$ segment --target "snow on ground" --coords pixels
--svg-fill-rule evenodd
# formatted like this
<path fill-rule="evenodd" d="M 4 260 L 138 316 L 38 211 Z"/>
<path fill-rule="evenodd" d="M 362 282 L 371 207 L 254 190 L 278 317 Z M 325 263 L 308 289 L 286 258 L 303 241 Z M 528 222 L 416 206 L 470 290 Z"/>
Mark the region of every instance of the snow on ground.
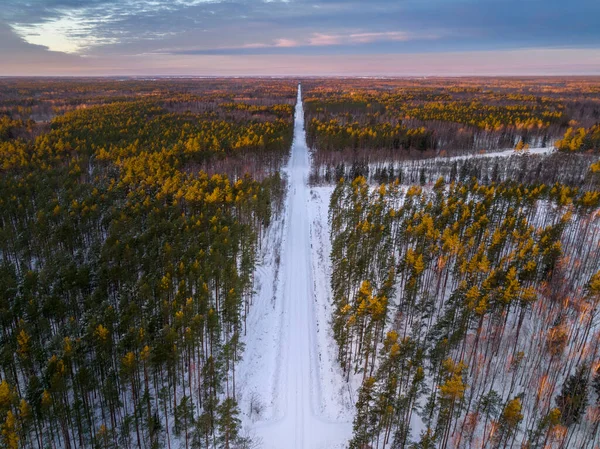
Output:
<path fill-rule="evenodd" d="M 287 172 L 289 184 L 284 219 L 272 225 L 264 247 L 263 262 L 256 271 L 256 295 L 248 320 L 248 334 L 244 340 L 246 347 L 243 360 L 238 367 L 238 396 L 244 428 L 258 445 L 265 448 L 332 449 L 344 447 L 351 436 L 352 397 L 340 374 L 335 357 L 335 348 L 329 330 L 330 303 L 329 282 L 329 233 L 327 223 L 328 193 L 311 196 L 307 185 L 310 163 L 304 128 L 304 117 L 299 87 L 295 116 L 294 140 Z"/>
<path fill-rule="evenodd" d="M 331 333 L 330 320 L 332 313 L 330 280 L 331 272 L 328 212 L 333 186 L 307 187 L 310 159 L 305 137 L 301 92 L 299 87 L 295 116 L 294 138 L 291 157 L 285 172 L 288 179 L 288 192 L 282 218 L 272 223 L 263 241 L 261 260 L 255 274 L 255 295 L 248 319 L 248 333 L 244 338 L 245 347 L 244 358 L 239 364 L 237 391 L 245 433 L 252 437 L 257 447 L 274 448 L 332 449 L 345 447 L 351 437 L 354 408 L 361 376 L 350 376 L 349 382 L 345 381 L 336 358 L 337 348 Z M 510 150 L 482 154 L 434 158 L 439 160 L 493 157 L 507 157 L 517 154 L 549 154 L 553 148 L 534 148 L 520 152 Z M 422 426 L 418 416 L 413 413 L 412 436 L 416 439 Z"/>
<path fill-rule="evenodd" d="M 277 364 L 276 354 L 279 346 L 280 327 L 282 310 L 281 301 L 277 298 L 279 285 L 280 257 L 285 221 L 285 215 L 281 219 L 272 223 L 263 239 L 260 260 L 257 264 L 254 281 L 254 296 L 247 320 L 248 333 L 244 338 L 245 348 L 242 361 L 238 364 L 237 398 L 242 412 L 249 420 L 253 421 L 259 418 L 271 418 L 265 414 L 271 412 L 270 404 L 264 402 L 271 396 L 271 379 L 267 377 L 267 373 L 275 373 Z M 257 373 L 265 373 L 265 376 L 258 376 Z"/>
<path fill-rule="evenodd" d="M 509 157 L 515 155 L 538 154 L 549 154 L 555 151 L 554 147 L 542 147 L 538 148 L 532 148 L 525 150 L 519 150 L 509 149 L 501 151 L 489 152 L 456 156 L 444 156 L 436 157 L 430 160 L 438 161 L 451 160 L 463 160 L 476 158 L 501 157 Z"/>
<path fill-rule="evenodd" d="M 311 187 L 308 212 L 310 221 L 311 247 L 313 266 L 314 298 L 316 310 L 317 336 L 317 346 L 319 354 L 320 379 L 323 386 L 320 408 L 322 414 L 330 419 L 342 420 L 352 422 L 357 394 L 357 390 L 360 385 L 360 380 L 348 383 L 344 380 L 342 371 L 337 360 L 337 345 L 333 338 L 330 321 L 333 312 L 331 298 L 331 245 L 328 218 L 330 197 L 335 187 L 330 186 Z"/>
<path fill-rule="evenodd" d="M 504 158 L 514 156 L 537 155 L 548 155 L 556 151 L 554 147 L 542 147 L 538 148 L 532 148 L 525 150 L 519 150 L 509 149 L 498 151 L 479 153 L 458 155 L 436 156 L 438 157 L 419 159 L 413 159 L 397 161 L 383 161 L 370 163 L 368 168 L 373 169 L 382 166 L 392 165 L 396 168 L 401 167 L 406 164 L 416 164 L 438 162 L 446 162 L 456 160 L 478 159 L 487 158 Z"/>

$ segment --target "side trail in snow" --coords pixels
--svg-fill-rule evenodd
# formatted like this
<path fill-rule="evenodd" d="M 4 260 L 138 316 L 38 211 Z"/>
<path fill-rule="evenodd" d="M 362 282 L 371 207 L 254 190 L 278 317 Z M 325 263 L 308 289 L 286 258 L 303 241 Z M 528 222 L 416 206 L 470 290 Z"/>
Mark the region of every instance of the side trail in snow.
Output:
<path fill-rule="evenodd" d="M 251 435 L 259 446 L 266 449 L 329 449 L 346 447 L 353 428 L 347 414 L 339 413 L 344 422 L 331 421 L 322 414 L 322 404 L 337 394 L 334 390 L 345 388 L 343 384 L 332 386 L 334 375 L 330 376 L 328 384 L 322 380 L 323 362 L 329 371 L 334 371 L 335 361 L 330 359 L 329 351 L 319 351 L 318 332 L 328 332 L 323 328 L 329 317 L 321 317 L 317 320 L 315 302 L 311 244 L 309 203 L 311 198 L 307 183 L 310 170 L 310 160 L 305 134 L 301 88 L 299 84 L 295 116 L 293 145 L 287 171 L 289 183 L 281 251 L 281 268 L 278 275 L 279 282 L 266 275 L 261 284 L 273 283 L 271 291 L 268 284 L 259 286 L 266 291 L 260 291 L 250 317 L 257 332 L 247 338 L 243 364 L 244 378 L 240 390 L 242 411 L 248 416 L 247 409 L 260 404 L 261 411 L 258 417 L 251 417 Z M 319 322 L 321 329 L 316 329 Z"/>

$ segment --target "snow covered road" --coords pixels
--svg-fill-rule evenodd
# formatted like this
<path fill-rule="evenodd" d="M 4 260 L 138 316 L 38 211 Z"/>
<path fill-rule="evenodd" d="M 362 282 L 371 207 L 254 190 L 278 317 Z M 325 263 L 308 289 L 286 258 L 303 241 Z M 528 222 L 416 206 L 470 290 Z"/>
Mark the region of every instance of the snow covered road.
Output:
<path fill-rule="evenodd" d="M 321 343 L 326 331 L 328 317 L 317 317 L 314 290 L 311 230 L 310 190 L 307 184 L 310 167 L 310 161 L 305 135 L 300 85 L 295 113 L 294 136 L 291 155 L 287 169 L 289 185 L 282 239 L 280 280 L 265 276 L 264 284 L 274 284 L 271 301 L 267 300 L 267 294 L 260 292 L 250 318 L 254 323 L 250 328 L 259 330 L 253 335 L 249 335 L 246 341 L 247 349 L 242 370 L 242 412 L 252 407 L 251 403 L 258 402 L 264 408 L 258 417 L 251 416 L 252 438 L 265 449 L 329 449 L 345 447 L 351 435 L 351 422 L 343 411 L 337 414 L 344 421 L 335 423 L 324 415 L 322 403 L 335 402 L 336 388 L 343 388 L 343 381 L 336 382 L 335 361 Z M 330 301 L 324 295 L 320 293 L 320 299 Z"/>

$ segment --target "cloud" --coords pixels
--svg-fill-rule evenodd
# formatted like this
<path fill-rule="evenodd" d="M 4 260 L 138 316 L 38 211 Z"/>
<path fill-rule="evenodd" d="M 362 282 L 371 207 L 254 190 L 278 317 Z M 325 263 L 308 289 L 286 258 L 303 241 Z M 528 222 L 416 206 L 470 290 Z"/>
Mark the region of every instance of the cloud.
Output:
<path fill-rule="evenodd" d="M 287 39 L 281 38 L 282 39 L 278 39 L 274 42 L 276 47 L 285 48 L 290 48 L 295 47 L 299 45 L 297 41 L 291 39 Z"/>
<path fill-rule="evenodd" d="M 273 43 L 269 44 L 261 43 L 254 43 L 244 44 L 241 48 L 244 49 L 251 49 L 274 48 L 291 48 L 299 46 L 299 44 L 296 40 L 281 38 L 279 39 L 275 39 Z M 222 49 L 228 49 L 228 50 L 240 48 L 241 47 L 222 47 Z"/>
<path fill-rule="evenodd" d="M 391 32 L 351 32 L 331 34 L 319 33 L 313 33 L 307 36 L 294 39 L 284 38 L 278 38 L 266 43 L 262 42 L 250 43 L 239 46 L 219 46 L 214 48 L 176 49 L 162 49 L 160 53 L 192 55 L 223 54 L 269 54 L 274 53 L 281 54 L 286 53 L 285 49 L 308 50 L 312 47 L 335 47 L 333 51 L 339 51 L 342 46 L 344 53 L 348 50 L 355 51 L 362 45 L 382 43 L 406 42 L 439 39 L 441 35 L 412 33 L 399 31 Z"/>
<path fill-rule="evenodd" d="M 14 31 L 29 43 L 33 44 L 46 46 L 50 50 L 59 52 L 76 54 L 81 53 L 86 49 L 91 47 L 109 43 L 118 43 L 117 37 L 104 37 L 95 33 L 97 25 L 92 21 L 88 20 L 85 16 L 69 13 L 59 18 L 50 20 L 39 24 L 17 24 L 12 27 Z"/>
<path fill-rule="evenodd" d="M 150 70 L 155 68 L 156 58 L 172 57 L 192 70 L 202 56 L 227 56 L 219 61 L 239 60 L 241 67 L 245 57 L 264 55 L 289 59 L 313 56 L 335 57 L 339 55 L 357 56 L 506 51 L 523 49 L 600 48 L 600 28 L 596 23 L 600 13 L 600 3 L 596 0 L 572 0 L 567 8 L 557 0 L 292 0 L 285 1 L 248 0 L 27 0 L 2 0 L 0 20 L 11 35 L 9 41 L 0 41 L 0 45 L 6 48 L 0 72 L 14 71 L 29 56 L 28 68 L 38 64 L 40 73 L 45 70 L 57 71 L 49 66 L 63 53 L 69 64 L 82 64 L 83 71 L 101 61 L 108 67 L 114 66 L 126 72 L 140 61 Z"/>
<path fill-rule="evenodd" d="M 45 64 L 84 63 L 80 57 L 52 51 L 47 46 L 28 43 L 22 38 L 16 34 L 10 26 L 0 21 L 0 60 L 3 60 L 3 65 L 19 64 L 24 64 L 31 67 L 37 64 Z"/>
<path fill-rule="evenodd" d="M 7 0 L 6 8 L 0 11 L 0 18 L 11 26 L 14 31 L 27 42 L 34 44 L 43 44 L 53 50 L 67 53 L 88 54 L 97 48 L 117 44 L 126 44 L 137 41 L 158 40 L 172 34 L 177 34 L 183 30 L 179 26 L 189 27 L 193 25 L 192 17 L 187 15 L 187 9 L 212 3 L 205 1 L 181 0 L 88 0 L 33 0 L 25 4 L 19 0 Z"/>
<path fill-rule="evenodd" d="M 559 0 L 368 0 L 299 0 L 281 1 L 243 0 L 28 0 L 5 0 L 0 17 L 30 43 L 43 43 L 56 50 L 81 54 L 140 54 L 169 48 L 214 50 L 218 48 L 263 48 L 278 47 L 277 38 L 290 43 L 287 48 L 396 42 L 398 51 L 407 51 L 401 44 L 408 41 L 429 40 L 429 48 L 419 47 L 414 51 L 467 50 L 555 46 L 559 45 L 600 46 L 600 30 L 594 19 L 600 15 L 600 2 L 593 0 L 573 0 L 568 9 Z M 377 50 L 382 54 L 394 50 L 393 46 L 387 45 Z M 430 36 L 444 36 L 444 43 L 439 43 Z M 365 52 L 371 52 L 374 48 L 364 48 Z"/>
<path fill-rule="evenodd" d="M 388 32 L 363 32 L 344 34 L 332 34 L 314 33 L 308 40 L 308 45 L 315 46 L 341 45 L 344 44 L 363 44 L 387 41 L 398 41 L 405 42 L 413 40 L 428 39 L 436 39 L 440 37 L 434 34 L 426 35 L 421 35 L 414 33 L 399 31 L 390 31 Z"/>

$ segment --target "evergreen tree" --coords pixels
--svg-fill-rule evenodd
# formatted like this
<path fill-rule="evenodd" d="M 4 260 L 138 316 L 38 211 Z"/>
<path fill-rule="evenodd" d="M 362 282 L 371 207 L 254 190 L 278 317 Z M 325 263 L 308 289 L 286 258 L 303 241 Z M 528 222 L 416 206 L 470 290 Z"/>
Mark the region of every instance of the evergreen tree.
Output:
<path fill-rule="evenodd" d="M 588 400 L 588 366 L 584 364 L 577 368 L 575 373 L 568 377 L 562 388 L 561 392 L 556 399 L 556 404 L 561 413 L 561 419 L 563 424 L 568 427 L 575 423 L 579 422 L 585 410 Z"/>
<path fill-rule="evenodd" d="M 217 423 L 219 432 L 219 439 L 220 447 L 224 449 L 229 449 L 237 446 L 239 438 L 240 420 L 238 417 L 239 412 L 238 409 L 237 404 L 233 398 L 227 398 L 218 406 L 218 419 Z"/>
<path fill-rule="evenodd" d="M 373 438 L 375 437 L 372 426 L 370 409 L 372 405 L 373 395 L 373 388 L 375 383 L 375 379 L 369 376 L 363 383 L 360 389 L 358 400 L 356 404 L 356 413 L 353 424 L 353 436 L 349 444 L 349 449 L 362 449 L 368 446 Z"/>

